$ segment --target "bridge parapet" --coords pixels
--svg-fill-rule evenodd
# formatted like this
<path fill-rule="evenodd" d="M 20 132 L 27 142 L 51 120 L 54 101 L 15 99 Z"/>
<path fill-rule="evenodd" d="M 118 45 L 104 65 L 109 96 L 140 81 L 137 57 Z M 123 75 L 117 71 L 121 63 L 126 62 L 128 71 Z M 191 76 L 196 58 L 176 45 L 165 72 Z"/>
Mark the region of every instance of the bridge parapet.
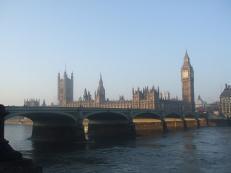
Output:
<path fill-rule="evenodd" d="M 101 113 L 107 112 L 110 113 L 116 113 L 125 115 L 132 118 L 139 114 L 154 114 L 161 115 L 162 117 L 162 113 L 159 111 L 154 110 L 150 109 L 135 109 L 127 108 L 123 109 L 117 108 L 92 108 L 74 107 L 54 107 L 56 106 L 48 107 L 34 107 L 16 106 L 9 106 L 5 108 L 7 109 L 6 110 L 11 113 L 26 112 L 24 113 L 31 112 L 63 112 L 73 114 L 75 114 L 82 117 L 80 118 L 82 118 L 86 117 L 88 114 Z"/>

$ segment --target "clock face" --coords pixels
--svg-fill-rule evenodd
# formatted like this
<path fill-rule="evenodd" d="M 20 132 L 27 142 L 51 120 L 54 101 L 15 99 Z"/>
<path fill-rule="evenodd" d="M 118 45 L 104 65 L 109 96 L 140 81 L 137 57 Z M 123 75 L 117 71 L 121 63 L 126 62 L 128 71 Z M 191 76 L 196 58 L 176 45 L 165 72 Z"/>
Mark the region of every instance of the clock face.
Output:
<path fill-rule="evenodd" d="M 189 72 L 186 70 L 185 69 L 182 73 L 182 78 L 184 79 L 189 77 Z"/>

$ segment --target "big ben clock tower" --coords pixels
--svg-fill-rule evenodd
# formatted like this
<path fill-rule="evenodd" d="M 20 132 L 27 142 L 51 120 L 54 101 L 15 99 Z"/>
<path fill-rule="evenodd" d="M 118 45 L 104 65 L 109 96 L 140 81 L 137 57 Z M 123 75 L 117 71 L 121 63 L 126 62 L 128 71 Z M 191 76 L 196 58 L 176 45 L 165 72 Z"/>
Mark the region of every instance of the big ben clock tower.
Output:
<path fill-rule="evenodd" d="M 186 113 L 191 113 L 195 111 L 194 91 L 194 73 L 193 68 L 190 63 L 190 59 L 188 55 L 187 50 L 184 57 L 184 63 L 181 70 L 182 87 L 182 91 L 183 107 L 183 111 Z"/>

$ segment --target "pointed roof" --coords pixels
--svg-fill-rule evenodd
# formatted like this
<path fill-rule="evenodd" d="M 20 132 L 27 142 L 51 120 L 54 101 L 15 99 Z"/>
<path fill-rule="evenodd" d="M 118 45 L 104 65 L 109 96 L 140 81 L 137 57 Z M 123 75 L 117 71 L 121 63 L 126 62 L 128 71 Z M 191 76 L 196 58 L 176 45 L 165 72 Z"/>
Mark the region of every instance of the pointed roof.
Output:
<path fill-rule="evenodd" d="M 102 74 L 100 72 L 100 76 L 99 85 L 100 87 L 103 86 Z"/>
<path fill-rule="evenodd" d="M 186 50 L 184 58 L 184 63 L 190 63 L 190 58 L 189 58 L 187 50 Z"/>
<path fill-rule="evenodd" d="M 226 84 L 224 91 L 221 93 L 220 97 L 231 97 L 231 86 Z"/>
<path fill-rule="evenodd" d="M 100 72 L 100 81 L 102 81 L 102 74 Z"/>
<path fill-rule="evenodd" d="M 103 82 L 102 78 L 102 74 L 100 72 L 100 78 L 98 88 L 97 92 L 98 91 L 99 92 L 103 90 L 104 90 Z"/>
<path fill-rule="evenodd" d="M 187 51 L 187 49 L 185 53 L 183 67 L 181 68 L 189 68 L 193 70 L 191 65 L 189 56 Z"/>

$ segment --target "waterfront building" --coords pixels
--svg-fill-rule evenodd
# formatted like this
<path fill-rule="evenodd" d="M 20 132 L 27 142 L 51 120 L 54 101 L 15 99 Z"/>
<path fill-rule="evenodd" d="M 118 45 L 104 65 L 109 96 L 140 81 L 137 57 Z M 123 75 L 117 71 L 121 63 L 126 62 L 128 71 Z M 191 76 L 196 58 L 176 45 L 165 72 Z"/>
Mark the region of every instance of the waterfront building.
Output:
<path fill-rule="evenodd" d="M 69 78 L 66 72 L 65 70 L 63 77 L 62 79 L 59 72 L 58 75 L 58 98 L 59 104 L 60 106 L 64 106 L 68 103 L 74 102 L 73 101 L 73 97 L 74 79 L 73 73 L 71 73 L 71 78 Z"/>
<path fill-rule="evenodd" d="M 90 93 L 86 88 L 84 91 L 83 98 L 78 101 L 71 102 L 65 105 L 65 106 L 70 107 L 84 107 L 111 108 L 115 108 L 132 109 L 130 108 L 137 109 L 152 109 L 170 112 L 173 112 L 178 113 L 182 111 L 182 101 L 181 101 L 176 98 L 171 98 L 169 92 L 166 92 L 166 94 L 160 93 L 159 88 L 159 86 L 156 90 L 154 86 L 151 88 L 145 87 L 142 89 L 138 88 L 136 89 L 132 88 L 132 100 L 127 100 L 123 97 L 125 96 L 120 96 L 118 100 L 112 100 L 106 99 L 105 94 L 105 89 L 103 85 L 103 81 L 102 76 L 101 74 L 98 87 L 96 92 L 95 93 L 95 99 L 93 100 Z"/>
<path fill-rule="evenodd" d="M 225 88 L 221 94 L 220 96 L 220 100 L 221 112 L 227 117 L 231 118 L 231 86 L 226 84 L 225 87 Z"/>
<path fill-rule="evenodd" d="M 27 107 L 33 107 L 40 106 L 40 100 L 38 99 L 24 99 L 24 106 Z"/>
<path fill-rule="evenodd" d="M 192 67 L 190 61 L 187 51 L 186 51 L 184 59 L 184 63 L 181 69 L 182 83 L 182 100 L 178 100 L 178 97 L 172 98 L 171 97 L 169 92 L 160 92 L 159 87 L 155 88 L 154 86 L 150 88 L 146 86 L 142 89 L 138 88 L 136 89 L 132 89 L 132 100 L 125 100 L 124 96 L 120 96 L 118 100 L 112 100 L 106 99 L 105 89 L 103 83 L 102 75 L 100 73 L 99 83 L 97 89 L 94 94 L 94 99 L 90 92 L 86 89 L 84 89 L 83 96 L 77 101 L 73 101 L 73 74 L 71 79 L 68 79 L 65 71 L 64 75 L 64 79 L 60 79 L 60 73 L 58 76 L 59 85 L 58 88 L 58 96 L 60 105 L 70 107 L 89 107 L 106 108 L 143 109 L 149 109 L 175 113 L 182 113 L 182 111 L 189 113 L 193 113 L 195 109 L 194 92 L 194 72 Z M 67 90 L 71 88 L 71 91 Z"/>
<path fill-rule="evenodd" d="M 191 113 L 195 111 L 195 107 L 194 92 L 194 71 L 192 66 L 190 62 L 190 59 L 188 55 L 187 50 L 184 57 L 184 63 L 181 69 L 182 92 L 183 110 L 186 113 Z"/>

